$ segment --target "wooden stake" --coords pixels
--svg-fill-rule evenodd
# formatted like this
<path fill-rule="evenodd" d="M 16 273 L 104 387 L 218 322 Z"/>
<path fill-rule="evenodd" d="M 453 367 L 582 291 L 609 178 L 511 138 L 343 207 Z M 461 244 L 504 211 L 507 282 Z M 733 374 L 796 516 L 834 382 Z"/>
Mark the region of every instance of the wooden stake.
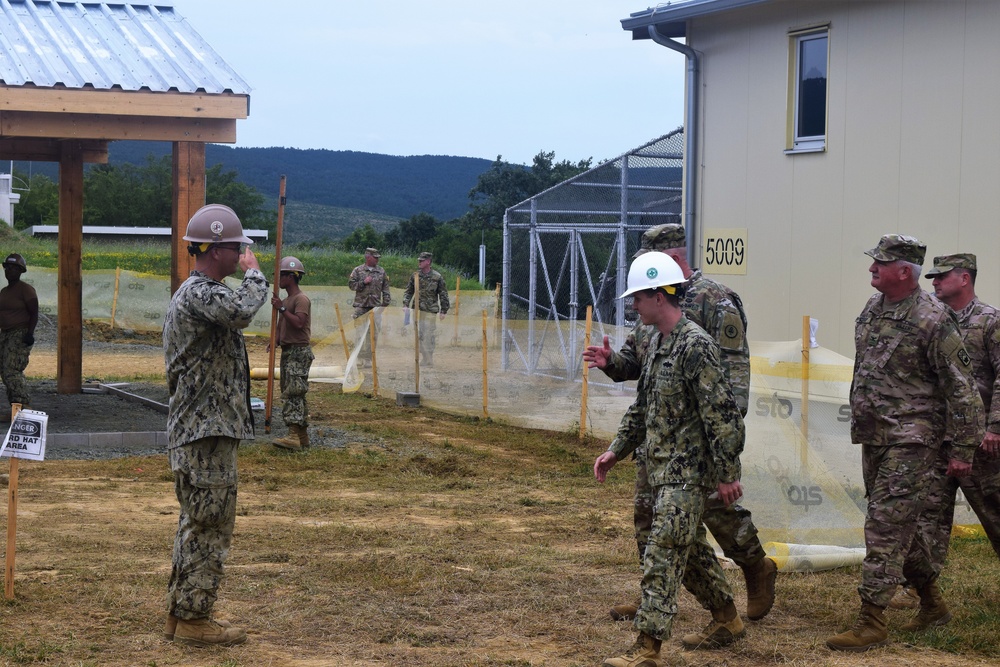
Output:
<path fill-rule="evenodd" d="M 488 351 L 487 344 L 488 318 L 486 309 L 482 309 L 482 372 L 483 376 L 482 385 L 482 391 L 483 419 L 489 419 L 488 408 Z"/>
<path fill-rule="evenodd" d="M 420 308 L 419 304 L 420 292 L 420 280 L 418 271 L 413 275 L 414 283 L 414 293 L 412 301 L 414 316 L 414 342 L 415 346 L 414 353 L 415 375 L 415 393 L 419 394 L 420 380 L 420 366 L 419 362 L 420 346 L 419 333 L 420 325 L 419 321 L 420 317 Z"/>
<path fill-rule="evenodd" d="M 120 278 L 121 271 L 120 267 L 116 267 L 115 283 L 113 297 L 111 316 L 111 329 L 114 329 L 115 325 L 117 302 L 119 294 Z"/>
<path fill-rule="evenodd" d="M 459 308 L 460 300 L 460 287 L 461 275 L 456 276 L 456 284 L 454 309 L 454 332 L 452 342 L 453 346 L 458 345 Z"/>
<path fill-rule="evenodd" d="M 9 459 L 10 464 L 8 488 L 7 540 L 6 544 L 5 579 L 5 597 L 9 600 L 14 598 L 14 587 L 17 515 L 19 472 L 19 459 L 12 455 Z M 21 404 L 15 402 L 11 407 L 11 421 L 13 422 L 21 408 Z"/>
<path fill-rule="evenodd" d="M 339 304 L 335 303 L 335 309 L 338 326 L 341 335 L 343 347 L 345 355 L 345 360 L 349 361 L 350 357 L 350 352 L 347 341 L 346 335 L 339 308 Z"/>
<path fill-rule="evenodd" d="M 276 337 L 277 319 L 279 315 L 278 309 L 272 306 L 269 346 L 268 371 L 265 407 L 265 433 L 270 433 L 273 398 L 274 373 L 276 349 Z M 286 201 L 286 175 L 281 175 L 279 181 L 279 194 L 274 265 L 273 296 L 278 298 L 280 294 L 279 282 L 282 247 L 283 221 L 284 209 Z"/>
<path fill-rule="evenodd" d="M 801 407 L 800 411 L 801 417 L 800 427 L 803 440 L 800 451 L 800 460 L 803 471 L 808 463 L 808 413 L 810 365 L 810 315 L 804 315 L 802 322 L 802 342 L 801 385 Z"/>
<path fill-rule="evenodd" d="M 378 398 L 379 392 L 376 353 L 376 329 L 374 308 L 369 313 L 369 323 L 370 327 L 369 331 L 371 350 L 372 375 L 373 385 L 373 398 Z"/>
<path fill-rule="evenodd" d="M 579 437 L 581 441 L 585 438 L 586 432 L 588 401 L 588 379 L 589 369 L 587 363 L 581 363 L 582 367 L 582 382 L 581 411 Z M 592 327 L 592 305 L 588 305 L 586 312 L 586 321 L 584 341 L 584 350 L 590 345 Z"/>

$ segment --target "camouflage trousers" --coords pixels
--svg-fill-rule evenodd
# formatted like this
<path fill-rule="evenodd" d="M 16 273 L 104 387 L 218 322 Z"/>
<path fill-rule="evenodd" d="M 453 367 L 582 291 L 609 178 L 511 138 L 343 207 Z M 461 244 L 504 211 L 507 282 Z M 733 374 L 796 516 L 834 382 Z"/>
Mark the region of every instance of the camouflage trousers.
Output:
<path fill-rule="evenodd" d="M 951 447 L 944 445 L 935 460 L 935 479 L 939 481 L 931 487 L 924 510 L 918 520 L 918 529 L 923 537 L 922 541 L 914 541 L 914 546 L 926 544 L 929 551 L 927 556 L 931 569 L 927 576 L 935 578 L 940 574 L 947 556 L 954 519 L 957 492 L 960 487 L 965 499 L 976 514 L 995 552 L 1000 558 L 1000 460 L 990 458 L 977 450 L 971 475 L 963 478 L 954 478 L 946 474 Z"/>
<path fill-rule="evenodd" d="M 7 398 L 10 403 L 20 403 L 26 408 L 30 399 L 27 389 L 24 372 L 29 362 L 30 346 L 25 345 L 22 341 L 23 337 L 27 332 L 27 328 L 20 328 L 0 332 L 0 377 L 6 389 Z"/>
<path fill-rule="evenodd" d="M 858 589 L 862 601 L 882 607 L 887 606 L 899 584 L 905 579 L 915 587 L 933 582 L 929 547 L 918 528 L 918 518 L 932 489 L 940 494 L 940 480 L 931 473 L 938 449 L 918 444 L 889 446 L 864 445 L 862 449 L 862 469 L 868 503 L 865 525 L 866 554 L 862 568 L 862 582 Z"/>
<path fill-rule="evenodd" d="M 187 620 L 211 617 L 219 586 L 224 576 L 224 566 L 232 542 L 237 502 L 237 448 L 239 440 L 226 437 L 208 437 L 168 450 L 170 467 L 174 473 L 175 491 L 180 507 L 178 527 L 174 542 L 171 572 L 168 585 L 168 612 Z"/>
<path fill-rule="evenodd" d="M 308 390 L 308 376 L 314 357 L 311 347 L 306 345 L 282 345 L 281 349 L 280 366 L 280 382 L 282 405 L 282 419 L 286 425 L 299 425 L 304 427 L 308 425 L 308 415 L 306 397 Z"/>
<path fill-rule="evenodd" d="M 665 485 L 654 489 L 654 516 L 643 560 L 642 600 L 634 622 L 636 630 L 664 641 L 670 637 L 673 622 L 678 610 L 677 602 L 681 583 L 708 610 L 723 608 L 733 600 L 732 591 L 711 546 L 707 543 L 707 535 L 702 520 L 709 489 L 687 485 Z"/>
<path fill-rule="evenodd" d="M 756 564 L 764 558 L 766 554 L 760 541 L 750 511 L 735 503 L 727 507 L 719 499 L 712 499 L 707 501 L 702 520 L 727 557 L 741 567 L 746 567 Z M 636 457 L 636 473 L 634 518 L 635 534 L 641 564 L 653 521 L 653 489 L 649 483 L 645 460 L 640 451 Z"/>
<path fill-rule="evenodd" d="M 361 350 L 359 354 L 360 359 L 371 360 L 371 336 L 368 325 L 369 321 L 368 313 L 374 309 L 375 331 L 374 333 L 376 346 L 378 341 L 379 332 L 381 328 L 382 310 L 365 307 L 356 307 L 353 314 L 355 326 L 355 344 L 361 346 Z"/>
<path fill-rule="evenodd" d="M 430 363 L 432 362 L 436 344 L 436 333 L 438 314 L 421 310 L 419 316 L 419 344 L 421 357 L 424 363 Z"/>

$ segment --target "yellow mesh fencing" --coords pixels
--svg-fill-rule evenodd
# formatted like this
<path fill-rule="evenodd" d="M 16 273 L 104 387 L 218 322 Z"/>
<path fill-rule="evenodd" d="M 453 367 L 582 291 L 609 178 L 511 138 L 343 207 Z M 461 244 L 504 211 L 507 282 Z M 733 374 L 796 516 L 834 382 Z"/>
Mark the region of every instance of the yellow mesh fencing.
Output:
<path fill-rule="evenodd" d="M 374 368 L 359 363 L 359 339 L 370 336 L 370 315 L 353 321 L 353 292 L 345 287 L 302 285 L 312 302 L 312 327 L 316 367 L 324 376 L 314 380 L 341 383 L 345 391 L 374 391 L 391 399 L 399 393 L 417 393 L 421 404 L 459 414 L 494 418 L 512 425 L 578 433 L 582 422 L 589 433 L 610 440 L 617 430 L 622 415 L 635 398 L 635 382 L 613 384 L 598 370 L 588 371 L 585 407 L 582 355 L 586 342 L 585 322 L 509 320 L 504 335 L 495 291 L 463 291 L 451 294 L 453 310 L 436 323 L 436 348 L 433 368 L 417 366 L 414 313 L 397 306 L 374 310 L 378 331 Z M 860 446 L 850 443 L 849 390 L 854 361 L 825 348 L 810 349 L 807 380 L 803 376 L 801 340 L 780 342 L 751 341 L 752 383 L 743 463 L 744 505 L 752 511 L 766 549 L 787 569 L 817 569 L 861 561 L 865 505 Z M 160 330 L 170 294 L 167 278 L 123 271 L 83 271 L 83 311 L 85 319 L 114 320 L 114 325 L 144 331 Z M 56 313 L 56 271 L 34 268 L 24 278 L 37 288 L 42 313 Z M 961 495 L 956 506 L 955 525 L 977 530 L 979 521 Z M 247 330 L 248 335 L 269 335 L 271 309 L 264 307 Z M 594 345 L 606 333 L 616 349 L 629 331 L 605 325 L 592 331 Z M 402 303 L 402 289 L 392 288 L 392 304 Z"/>

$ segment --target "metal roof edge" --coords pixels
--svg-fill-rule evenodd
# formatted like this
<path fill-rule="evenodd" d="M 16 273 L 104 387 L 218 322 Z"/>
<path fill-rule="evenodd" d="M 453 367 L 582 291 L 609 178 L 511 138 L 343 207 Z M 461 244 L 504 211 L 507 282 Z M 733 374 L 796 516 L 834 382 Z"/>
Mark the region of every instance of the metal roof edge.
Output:
<path fill-rule="evenodd" d="M 627 18 L 621 20 L 623 30 L 632 31 L 635 39 L 649 38 L 643 35 L 649 26 L 653 25 L 670 24 L 677 28 L 682 28 L 684 23 L 689 19 L 729 11 L 770 1 L 772 0 L 680 0 L 673 2 L 669 2 L 638 12 L 633 13 Z"/>

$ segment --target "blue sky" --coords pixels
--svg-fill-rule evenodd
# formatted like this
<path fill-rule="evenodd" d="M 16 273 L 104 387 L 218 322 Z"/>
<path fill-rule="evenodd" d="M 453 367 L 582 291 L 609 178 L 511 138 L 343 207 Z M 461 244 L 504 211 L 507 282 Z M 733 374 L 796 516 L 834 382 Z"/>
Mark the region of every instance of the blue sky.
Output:
<path fill-rule="evenodd" d="M 592 157 L 595 163 L 614 157 L 682 125 L 684 57 L 649 40 L 635 41 L 621 28 L 620 19 L 649 5 L 629 0 L 507 0 L 489 3 L 475 0 L 382 0 L 374 3 L 341 0 L 172 0 L 175 8 L 252 87 L 250 118 L 238 123 L 238 145 L 350 150 L 399 155 L 456 155 L 528 163 L 540 150 L 555 151 L 556 158 L 574 161 Z"/>

